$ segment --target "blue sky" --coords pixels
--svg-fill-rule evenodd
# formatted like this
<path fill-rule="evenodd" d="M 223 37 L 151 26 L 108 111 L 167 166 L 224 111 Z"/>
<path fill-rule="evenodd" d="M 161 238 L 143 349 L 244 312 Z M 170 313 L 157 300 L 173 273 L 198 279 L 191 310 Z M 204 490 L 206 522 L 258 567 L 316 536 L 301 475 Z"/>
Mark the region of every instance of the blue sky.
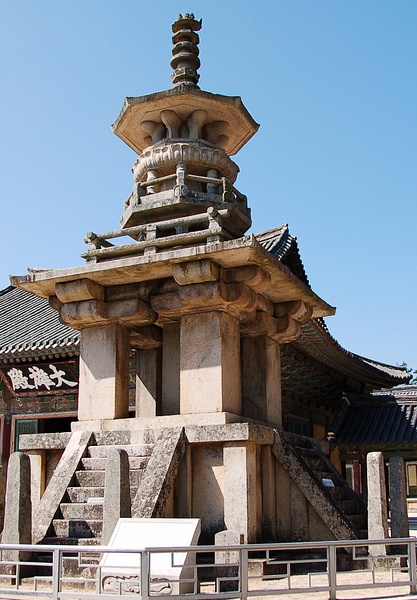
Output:
<path fill-rule="evenodd" d="M 0 288 L 7 287 L 9 274 L 24 274 L 27 267 L 59 268 L 81 264 L 85 232 L 117 229 L 124 202 L 132 187 L 131 168 L 135 155 L 109 128 L 119 113 L 125 96 L 137 96 L 170 88 L 171 24 L 180 12 L 192 12 L 202 20 L 200 88 L 228 95 L 240 95 L 261 129 L 234 159 L 242 169 L 236 186 L 249 197 L 255 233 L 287 222 L 298 239 L 301 255 L 313 289 L 337 309 L 337 315 L 326 320 L 330 331 L 346 349 L 393 365 L 404 361 L 417 369 L 415 310 L 417 293 L 416 261 L 417 189 L 417 1 L 413 0 L 274 0 L 255 3 L 236 0 L 157 0 L 12 0 L 0 2 L 0 113 L 2 117 L 0 144 L 0 196 L 2 220 L 0 266 Z"/>

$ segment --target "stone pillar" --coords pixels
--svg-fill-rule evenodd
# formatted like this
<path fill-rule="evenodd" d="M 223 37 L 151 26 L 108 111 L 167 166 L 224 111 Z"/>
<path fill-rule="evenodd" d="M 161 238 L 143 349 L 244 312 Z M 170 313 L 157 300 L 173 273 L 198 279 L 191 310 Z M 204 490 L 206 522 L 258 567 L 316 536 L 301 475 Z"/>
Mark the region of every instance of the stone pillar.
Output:
<path fill-rule="evenodd" d="M 31 482 L 31 494 L 32 514 L 33 516 L 44 492 L 46 485 L 45 478 L 46 480 L 46 451 L 39 450 L 37 451 L 28 451 L 27 454 L 30 460 Z"/>
<path fill-rule="evenodd" d="M 30 460 L 28 455 L 20 452 L 14 452 L 10 457 L 8 466 L 6 492 L 4 527 L 2 535 L 2 544 L 30 544 L 32 540 L 32 519 L 31 496 L 31 483 Z M 3 560 L 26 560 L 30 555 L 17 551 L 3 551 Z"/>
<path fill-rule="evenodd" d="M 267 416 L 267 422 L 275 426 L 282 427 L 282 407 L 281 384 L 281 356 L 279 343 L 268 337 L 265 340 L 265 352 L 267 367 L 266 376 L 266 380 Z"/>
<path fill-rule="evenodd" d="M 162 399 L 161 414 L 164 415 L 180 414 L 180 322 L 164 323 L 163 332 L 162 378 Z"/>
<path fill-rule="evenodd" d="M 261 474 L 262 488 L 261 492 L 262 498 L 262 536 L 263 542 L 272 542 L 276 541 L 277 524 L 276 515 L 276 485 L 275 458 L 272 454 L 270 445 L 264 445 L 260 447 L 261 455 Z"/>
<path fill-rule="evenodd" d="M 180 408 L 181 414 L 220 412 L 241 413 L 240 340 L 239 322 L 237 318 L 224 312 L 215 311 L 211 312 L 185 315 L 181 321 L 180 350 Z"/>
<path fill-rule="evenodd" d="M 276 541 L 287 541 L 292 539 L 291 535 L 292 529 L 292 515 L 291 510 L 292 506 L 291 501 L 291 481 L 288 473 L 279 461 L 275 459 L 275 488 L 271 493 L 275 492 L 276 514 Z"/>
<path fill-rule="evenodd" d="M 280 365 L 280 347 L 276 341 L 265 335 L 249 337 L 243 337 L 241 347 L 242 357 L 241 361 L 242 367 L 242 412 L 244 416 L 263 421 L 275 426 L 282 426 L 281 382 Z"/>
<path fill-rule="evenodd" d="M 219 194 L 218 193 L 219 184 L 208 183 L 207 186 L 207 193 Z M 207 177 L 212 178 L 218 178 L 218 171 L 215 169 L 208 169 L 207 173 Z"/>
<path fill-rule="evenodd" d="M 136 418 L 154 417 L 160 414 L 161 406 L 161 348 L 153 348 L 151 349 L 137 349 L 137 356 L 136 381 Z"/>
<path fill-rule="evenodd" d="M 385 481 L 384 460 L 381 452 L 372 452 L 367 454 L 367 476 L 368 498 L 368 539 L 384 539 L 388 537 L 388 518 Z M 382 555 L 386 554 L 386 548 L 382 545 L 373 545 L 368 547 L 370 555 Z"/>
<path fill-rule="evenodd" d="M 239 586 L 239 551 L 226 551 L 215 552 L 215 563 L 224 566 L 216 568 L 216 577 L 220 579 L 216 585 L 216 592 L 224 592 L 237 591 Z M 244 536 L 235 531 L 225 530 L 215 534 L 214 542 L 216 546 L 231 546 L 244 544 Z"/>
<path fill-rule="evenodd" d="M 235 532 L 239 537 L 243 535 L 244 543 L 255 543 L 257 539 L 257 480 L 256 445 L 247 441 L 246 443 L 225 443 L 223 449 L 224 473 L 224 520 L 226 529 Z"/>
<path fill-rule="evenodd" d="M 403 457 L 395 456 L 389 459 L 389 480 L 391 523 L 391 538 L 402 538 L 409 537 L 409 526 L 406 496 L 406 484 L 404 462 Z M 399 548 L 394 546 L 395 551 L 398 552 Z"/>
<path fill-rule="evenodd" d="M 131 504 L 129 474 L 129 459 L 126 450 L 111 447 L 108 451 L 106 465 L 103 516 L 103 521 L 102 544 L 105 545 L 109 543 L 112 534 L 118 522 L 119 518 L 131 518 Z"/>
<path fill-rule="evenodd" d="M 103 326 L 89 327 L 81 330 L 80 363 L 79 398 L 78 416 L 79 420 L 110 419 L 124 418 L 128 416 L 129 404 L 129 331 L 118 323 Z"/>

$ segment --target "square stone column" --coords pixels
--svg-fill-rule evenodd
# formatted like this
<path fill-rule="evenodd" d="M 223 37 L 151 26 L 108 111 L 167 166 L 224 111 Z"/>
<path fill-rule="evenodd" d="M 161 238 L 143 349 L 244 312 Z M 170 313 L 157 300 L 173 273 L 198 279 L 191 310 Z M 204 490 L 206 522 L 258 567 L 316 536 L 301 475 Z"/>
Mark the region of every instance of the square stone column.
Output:
<path fill-rule="evenodd" d="M 242 443 L 225 443 L 223 449 L 224 473 L 224 521 L 227 530 L 234 531 L 244 536 L 244 543 L 255 543 L 257 538 L 257 515 L 258 497 L 257 474 L 257 452 L 255 444 L 248 442 Z"/>
<path fill-rule="evenodd" d="M 249 337 L 243 337 L 241 346 L 242 356 L 242 411 L 244 416 L 266 422 L 274 426 L 282 426 L 282 414 L 280 352 L 279 343 L 265 335 Z"/>
<path fill-rule="evenodd" d="M 148 349 L 137 349 L 136 379 L 136 418 L 151 418 L 160 414 L 161 388 L 161 348 L 152 348 Z"/>
<path fill-rule="evenodd" d="M 78 420 L 84 420 L 125 418 L 128 416 L 129 404 L 129 331 L 117 323 L 104 326 L 89 327 L 81 330 L 80 361 L 79 392 Z"/>
<path fill-rule="evenodd" d="M 369 539 L 383 539 L 388 538 L 388 514 L 386 493 L 384 460 L 382 452 L 371 452 L 367 454 L 367 476 L 368 498 L 368 535 Z M 369 555 L 382 555 L 386 554 L 386 548 L 382 545 L 371 545 L 369 548 Z"/>
<path fill-rule="evenodd" d="M 163 332 L 162 378 L 162 399 L 161 414 L 164 415 L 180 414 L 180 322 L 164 323 Z"/>
<path fill-rule="evenodd" d="M 186 315 L 181 318 L 180 347 L 180 414 L 185 414 L 217 412 L 228 412 L 241 415 L 240 335 L 238 318 L 224 312 L 214 311 L 212 312 Z"/>

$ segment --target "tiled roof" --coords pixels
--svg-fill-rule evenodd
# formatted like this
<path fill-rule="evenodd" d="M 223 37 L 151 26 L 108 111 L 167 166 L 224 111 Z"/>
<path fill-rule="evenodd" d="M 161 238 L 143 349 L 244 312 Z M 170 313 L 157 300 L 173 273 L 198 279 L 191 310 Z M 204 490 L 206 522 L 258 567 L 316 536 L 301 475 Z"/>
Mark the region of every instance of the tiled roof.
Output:
<path fill-rule="evenodd" d="M 289 226 L 286 224 L 279 227 L 265 231 L 255 236 L 258 242 L 267 250 L 274 255 L 286 266 L 304 283 L 310 287 L 309 281 L 305 272 L 299 251 L 296 237 L 292 236 L 289 232 Z"/>
<path fill-rule="evenodd" d="M 396 385 L 408 382 L 410 378 L 404 367 L 388 365 L 362 357 L 343 348 L 331 335 L 326 324 L 323 319 L 316 319 L 308 322 L 302 326 L 302 336 L 293 344 L 315 359 L 347 377 L 354 377 L 364 385 L 366 390 Z"/>
<path fill-rule="evenodd" d="M 394 444 L 408 444 L 417 442 L 417 385 L 401 386 L 388 390 L 382 390 L 366 396 L 349 396 L 347 408 L 335 431 L 336 443 L 344 446 Z"/>
<path fill-rule="evenodd" d="M 47 353 L 61 354 L 74 351 L 78 348 L 79 340 L 79 332 L 60 323 L 57 312 L 51 308 L 47 301 L 15 287 L 10 286 L 0 292 L 0 360 L 15 357 L 38 356 Z"/>
<path fill-rule="evenodd" d="M 354 375 L 370 388 L 375 388 L 406 382 L 410 379 L 404 368 L 388 365 L 362 357 L 346 350 L 332 337 L 323 318 L 308 322 L 302 328 L 302 337 L 294 344 L 300 348 L 308 355 L 333 368 L 337 371 L 347 376 Z M 300 254 L 296 238 L 290 234 L 288 224 L 272 229 L 256 235 L 258 242 L 267 250 L 273 254 L 295 274 L 300 280 L 309 285 Z"/>

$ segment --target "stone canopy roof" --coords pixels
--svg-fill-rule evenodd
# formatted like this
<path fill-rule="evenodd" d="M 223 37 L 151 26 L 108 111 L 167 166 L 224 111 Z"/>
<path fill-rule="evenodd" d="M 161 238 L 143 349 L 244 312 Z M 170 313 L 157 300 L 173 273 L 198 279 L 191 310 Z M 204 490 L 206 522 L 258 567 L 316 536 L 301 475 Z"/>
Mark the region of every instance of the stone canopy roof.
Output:
<path fill-rule="evenodd" d="M 51 308 L 46 300 L 31 294 L 21 289 L 11 286 L 0 292 L 0 360 L 8 360 L 18 357 L 38 356 L 48 354 L 62 354 L 78 351 L 79 341 L 79 332 L 60 323 L 57 312 Z M 342 380 L 352 379 L 359 383 L 359 391 L 363 391 L 396 385 L 407 382 L 409 378 L 404 368 L 387 365 L 357 355 L 346 350 L 331 336 L 323 319 L 313 319 L 302 326 L 302 337 L 287 346 L 323 366 L 320 377 L 316 374 L 318 387 L 320 378 L 324 383 L 327 376 L 323 374 L 326 369 L 338 374 Z M 290 234 L 287 224 L 256 234 L 257 241 L 280 261 L 291 270 L 293 274 L 311 289 L 301 258 L 296 238 Z M 294 377 L 295 362 L 283 358 L 283 365 L 287 372 L 287 380 L 294 389 L 302 384 L 302 379 L 297 370 L 298 383 Z M 321 389 L 329 391 L 329 381 Z M 309 384 L 310 390 L 313 382 L 310 375 Z M 299 393 L 305 394 L 300 387 Z M 340 381 L 336 389 L 340 390 Z"/>
<path fill-rule="evenodd" d="M 338 424 L 334 429 L 337 446 L 351 446 L 372 445 L 379 446 L 413 444 L 417 443 L 417 385 L 405 385 L 379 391 L 368 395 L 348 395 L 342 414 L 337 417 Z"/>

